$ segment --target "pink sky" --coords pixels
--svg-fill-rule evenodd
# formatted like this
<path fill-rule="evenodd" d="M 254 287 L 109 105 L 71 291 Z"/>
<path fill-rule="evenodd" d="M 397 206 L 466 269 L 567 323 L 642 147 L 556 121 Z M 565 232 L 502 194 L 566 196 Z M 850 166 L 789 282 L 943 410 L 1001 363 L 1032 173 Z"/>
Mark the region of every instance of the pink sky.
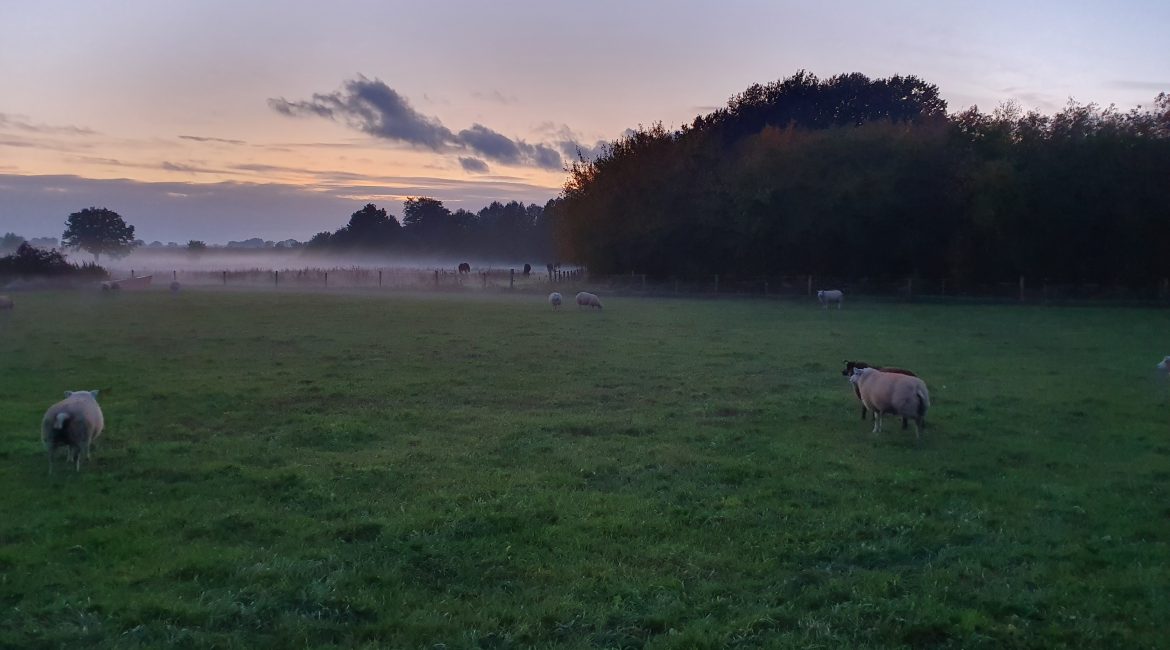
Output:
<path fill-rule="evenodd" d="M 909 73 L 939 85 L 953 112 L 975 104 L 986 111 L 1007 100 L 1051 114 L 1070 99 L 1130 109 L 1170 89 L 1162 29 L 1170 22 L 1170 3 L 1147 1 L 1112 6 L 1085 2 L 984 2 L 960 8 L 929 2 L 593 2 L 389 2 L 279 3 L 104 1 L 0 3 L 0 232 L 59 237 L 67 213 L 95 204 L 119 211 L 145 240 L 306 239 L 317 231 L 337 228 L 362 204 L 371 200 L 399 215 L 404 197 L 426 195 L 475 212 L 493 199 L 543 203 L 558 194 L 574 146 L 588 150 L 640 124 L 680 125 L 717 107 L 752 83 L 766 83 L 805 69 L 823 77 L 854 71 L 877 77 Z"/>

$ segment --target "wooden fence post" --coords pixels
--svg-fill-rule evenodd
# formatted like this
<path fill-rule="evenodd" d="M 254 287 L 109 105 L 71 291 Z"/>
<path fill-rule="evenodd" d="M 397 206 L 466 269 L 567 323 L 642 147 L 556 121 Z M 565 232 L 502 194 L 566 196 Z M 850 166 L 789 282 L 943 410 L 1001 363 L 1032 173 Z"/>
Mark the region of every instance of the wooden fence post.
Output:
<path fill-rule="evenodd" d="M 509 289 L 514 291 L 514 283 L 515 269 L 511 267 L 509 278 Z"/>
<path fill-rule="evenodd" d="M 227 272 L 225 271 L 223 271 L 223 285 L 226 286 L 226 280 Z"/>
<path fill-rule="evenodd" d="M 383 273 L 382 269 L 379 269 L 378 274 L 378 284 L 379 288 L 381 288 L 383 284 L 382 278 L 383 274 Z"/>
<path fill-rule="evenodd" d="M 274 271 L 274 286 L 279 286 L 279 271 L 275 270 Z"/>
<path fill-rule="evenodd" d="M 326 271 L 324 275 L 325 287 L 328 287 L 328 271 Z"/>

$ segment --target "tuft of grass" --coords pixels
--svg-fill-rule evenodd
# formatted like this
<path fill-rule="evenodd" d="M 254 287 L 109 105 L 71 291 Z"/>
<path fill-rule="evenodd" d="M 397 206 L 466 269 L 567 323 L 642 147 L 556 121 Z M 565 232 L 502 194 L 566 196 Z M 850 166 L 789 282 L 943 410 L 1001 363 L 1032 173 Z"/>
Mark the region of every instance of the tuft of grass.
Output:
<path fill-rule="evenodd" d="M 605 312 L 551 311 L 542 297 L 191 292 L 99 296 L 75 293 L 28 294 L 0 325 L 0 629 L 0 647 L 223 647 L 670 648 L 856 646 L 963 647 L 1159 647 L 1170 610 L 1167 390 L 1151 368 L 1164 353 L 1164 312 L 1134 309 L 895 305 L 855 301 L 843 311 L 779 301 L 607 299 Z M 894 427 L 872 436 L 839 369 L 846 358 L 912 368 L 929 383 L 933 402 L 922 441 Z M 48 475 L 38 430 L 41 413 L 65 390 L 101 388 L 108 429 L 82 472 Z"/>

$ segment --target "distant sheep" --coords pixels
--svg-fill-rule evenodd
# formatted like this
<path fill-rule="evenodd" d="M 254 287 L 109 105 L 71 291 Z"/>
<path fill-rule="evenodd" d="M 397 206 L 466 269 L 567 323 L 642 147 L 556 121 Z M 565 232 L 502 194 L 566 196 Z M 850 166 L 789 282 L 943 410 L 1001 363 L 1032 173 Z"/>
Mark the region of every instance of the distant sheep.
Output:
<path fill-rule="evenodd" d="M 177 281 L 172 281 L 169 286 L 169 288 L 172 293 L 176 293 L 180 292 L 181 288 L 181 284 Z"/>
<path fill-rule="evenodd" d="M 873 412 L 875 421 L 873 433 L 881 433 L 883 414 L 892 414 L 914 419 L 916 426 L 916 438 L 920 437 L 921 432 L 925 426 L 925 416 L 930 404 L 929 393 L 925 384 L 920 378 L 896 373 L 884 372 L 871 368 L 857 368 L 849 380 L 858 387 L 863 404 Z"/>
<path fill-rule="evenodd" d="M 88 460 L 91 449 L 104 428 L 104 419 L 102 411 L 97 402 L 98 390 L 90 391 L 66 391 L 64 399 L 51 406 L 46 412 L 42 421 L 42 441 L 47 452 L 49 464 L 49 474 L 53 472 L 53 457 L 56 447 L 68 447 L 67 459 L 74 462 L 76 470 L 80 470 L 82 455 Z"/>
<path fill-rule="evenodd" d="M 1164 371 L 1170 371 L 1170 356 L 1166 356 L 1160 363 L 1156 365 L 1156 369 Z"/>
<path fill-rule="evenodd" d="M 562 295 L 558 292 L 553 292 L 548 295 L 548 300 L 550 304 L 554 309 L 558 309 L 562 303 Z"/>
<path fill-rule="evenodd" d="M 602 305 L 598 296 L 592 293 L 586 292 L 579 292 L 576 296 L 576 301 L 579 307 L 595 307 L 598 309 L 602 309 Z"/>
<path fill-rule="evenodd" d="M 14 303 L 12 299 L 7 296 L 0 295 L 0 309 L 14 309 Z"/>
<path fill-rule="evenodd" d="M 861 361 L 852 361 L 846 360 L 844 369 L 841 374 L 846 377 L 852 377 L 855 369 L 860 368 L 868 368 L 873 367 L 869 364 Z M 883 372 L 888 372 L 906 375 L 916 377 L 917 375 L 911 371 L 899 368 L 891 367 L 879 367 L 877 369 Z M 861 419 L 864 420 L 867 414 L 867 409 L 864 403 L 861 404 Z M 859 388 L 854 384 L 853 387 L 856 397 L 860 402 L 861 398 Z M 907 428 L 907 422 L 905 418 L 902 419 L 903 428 Z"/>
<path fill-rule="evenodd" d="M 463 262 L 458 265 L 458 273 L 463 274 L 471 273 L 471 268 L 469 263 Z"/>
<path fill-rule="evenodd" d="M 843 292 L 839 290 L 818 290 L 817 295 L 818 299 L 824 308 L 828 309 L 829 303 L 836 302 L 838 309 L 841 309 L 843 302 Z"/>

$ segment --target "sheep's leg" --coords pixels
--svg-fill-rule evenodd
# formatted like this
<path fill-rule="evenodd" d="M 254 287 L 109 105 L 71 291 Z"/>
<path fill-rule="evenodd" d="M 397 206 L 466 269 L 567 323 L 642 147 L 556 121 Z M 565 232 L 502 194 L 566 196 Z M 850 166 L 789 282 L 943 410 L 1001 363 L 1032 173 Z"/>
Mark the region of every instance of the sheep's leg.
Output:
<path fill-rule="evenodd" d="M 874 427 L 872 433 L 876 434 L 880 433 L 881 429 L 882 419 L 882 414 L 880 410 L 874 410 Z"/>
<path fill-rule="evenodd" d="M 865 420 L 866 419 L 867 411 L 866 406 L 862 402 L 861 409 L 861 420 Z"/>
<path fill-rule="evenodd" d="M 908 428 L 908 421 L 906 417 L 902 417 L 902 430 L 907 430 Z"/>

